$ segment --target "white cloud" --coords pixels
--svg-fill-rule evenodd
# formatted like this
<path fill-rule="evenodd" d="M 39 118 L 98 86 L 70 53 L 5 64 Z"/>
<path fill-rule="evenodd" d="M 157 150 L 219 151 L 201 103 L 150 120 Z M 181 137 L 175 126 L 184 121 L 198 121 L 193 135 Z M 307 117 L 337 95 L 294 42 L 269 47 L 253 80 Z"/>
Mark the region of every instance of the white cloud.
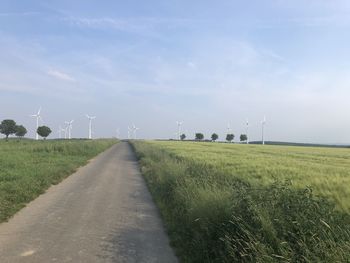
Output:
<path fill-rule="evenodd" d="M 37 15 L 40 13 L 38 12 L 8 12 L 6 13 L 0 13 L 0 17 L 4 17 L 17 16 L 28 16 Z"/>
<path fill-rule="evenodd" d="M 174 30 L 181 28 L 187 28 L 193 26 L 195 20 L 183 18 L 172 18 L 150 17 L 123 18 L 107 17 L 84 17 L 66 16 L 61 19 L 70 25 L 82 28 L 87 28 L 101 30 L 114 30 L 148 37 L 155 38 L 163 38 L 164 36 L 160 33 L 162 29 L 167 31 Z"/>
<path fill-rule="evenodd" d="M 49 70 L 47 73 L 48 75 L 56 78 L 62 80 L 66 81 L 75 82 L 76 80 L 71 76 L 65 73 L 61 72 L 57 70 Z"/>

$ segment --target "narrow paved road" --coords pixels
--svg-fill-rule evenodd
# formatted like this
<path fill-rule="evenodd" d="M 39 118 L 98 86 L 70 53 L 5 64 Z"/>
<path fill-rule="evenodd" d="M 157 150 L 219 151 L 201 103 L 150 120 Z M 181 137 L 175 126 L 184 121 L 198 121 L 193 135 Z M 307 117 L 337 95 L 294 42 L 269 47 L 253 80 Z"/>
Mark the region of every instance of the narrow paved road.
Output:
<path fill-rule="evenodd" d="M 177 262 L 166 235 L 156 208 L 141 176 L 133 153 L 128 143 L 121 142 L 95 158 L 86 166 L 81 168 L 75 173 L 58 185 L 51 187 L 47 192 L 36 199 L 18 213 L 8 222 L 0 225 L 0 262 L 33 262 L 37 263 L 58 262 L 170 262 Z"/>

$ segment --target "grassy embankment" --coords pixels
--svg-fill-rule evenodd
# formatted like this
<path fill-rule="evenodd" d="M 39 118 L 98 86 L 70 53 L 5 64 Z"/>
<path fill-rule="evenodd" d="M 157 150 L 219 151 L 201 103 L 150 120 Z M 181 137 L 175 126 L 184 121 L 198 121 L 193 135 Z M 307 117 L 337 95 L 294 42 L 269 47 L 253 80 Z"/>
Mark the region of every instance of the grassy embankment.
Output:
<path fill-rule="evenodd" d="M 56 184 L 75 171 L 80 166 L 84 165 L 90 159 L 114 144 L 117 140 L 109 140 L 81 140 L 43 141 L 21 140 L 22 141 L 11 140 L 7 142 L 3 140 L 0 141 L 0 222 L 5 221 L 32 200 L 41 194 L 53 184 Z"/>
<path fill-rule="evenodd" d="M 141 164 L 142 170 L 151 191 L 160 209 L 174 246 L 183 262 L 350 262 L 350 218 L 349 214 L 350 202 L 350 153 L 349 149 L 336 149 L 318 148 L 236 145 L 204 143 L 156 142 L 133 142 Z"/>

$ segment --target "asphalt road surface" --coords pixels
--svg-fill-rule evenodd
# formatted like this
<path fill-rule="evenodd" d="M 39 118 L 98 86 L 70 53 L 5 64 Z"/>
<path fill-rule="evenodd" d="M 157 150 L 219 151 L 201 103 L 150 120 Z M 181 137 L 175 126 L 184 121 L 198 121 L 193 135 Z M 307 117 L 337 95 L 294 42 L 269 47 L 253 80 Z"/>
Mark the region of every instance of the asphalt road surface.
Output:
<path fill-rule="evenodd" d="M 0 225 L 0 262 L 33 262 L 37 263 L 64 262 L 178 262 L 169 244 L 169 240 L 164 230 L 161 220 L 143 179 L 140 174 L 136 160 L 129 144 L 125 142 L 120 142 L 94 159 L 86 166 L 82 168 L 59 184 L 50 188 L 46 193 L 40 196 L 19 212 L 7 222 Z"/>

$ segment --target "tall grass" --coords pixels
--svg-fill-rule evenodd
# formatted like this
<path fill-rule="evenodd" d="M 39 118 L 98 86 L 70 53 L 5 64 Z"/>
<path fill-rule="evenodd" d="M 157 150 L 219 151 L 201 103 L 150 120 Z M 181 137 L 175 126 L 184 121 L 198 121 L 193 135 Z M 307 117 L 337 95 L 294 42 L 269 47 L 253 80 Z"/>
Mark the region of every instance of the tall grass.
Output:
<path fill-rule="evenodd" d="M 281 180 L 270 178 L 268 183 L 250 179 L 254 174 L 258 160 L 251 160 L 251 166 L 246 164 L 247 176 L 242 175 L 244 169 L 240 168 L 240 174 L 236 173 L 238 167 L 223 165 L 218 155 L 224 155 L 219 146 L 199 143 L 195 145 L 184 143 L 162 143 L 133 142 L 145 178 L 164 219 L 173 244 L 182 262 L 350 262 L 350 215 L 339 209 L 331 198 L 326 198 L 314 193 L 311 187 L 301 187 L 301 182 L 296 186 L 281 172 Z M 267 151 L 270 159 L 275 148 L 269 149 L 260 147 L 261 151 Z M 276 148 L 275 158 L 279 157 L 278 153 L 280 149 Z M 264 158 L 264 152 L 260 152 L 260 158 Z M 232 154 L 231 158 L 243 158 Z M 201 151 L 191 150 L 197 146 Z M 231 151 L 226 145 L 224 151 Z M 267 171 L 264 178 L 268 176 Z"/>
<path fill-rule="evenodd" d="M 59 183 L 63 179 L 72 173 L 76 168 L 85 164 L 90 159 L 116 142 L 115 140 L 89 140 L 51 141 L 11 140 L 7 142 L 0 140 L 0 222 L 6 220 L 29 202 L 45 191 L 50 185 Z"/>
<path fill-rule="evenodd" d="M 188 159 L 211 166 L 219 168 L 228 176 L 233 176 L 249 182 L 249 183 L 258 187 L 262 185 L 268 186 L 276 180 L 283 181 L 288 180 L 293 183 L 293 187 L 301 189 L 311 185 L 315 192 L 334 201 L 340 210 L 350 213 L 350 170 L 350 149 L 323 148 L 282 146 L 239 145 L 227 144 L 186 142 L 182 143 L 170 142 L 147 142 L 156 146 L 161 147 L 180 158 Z"/>

